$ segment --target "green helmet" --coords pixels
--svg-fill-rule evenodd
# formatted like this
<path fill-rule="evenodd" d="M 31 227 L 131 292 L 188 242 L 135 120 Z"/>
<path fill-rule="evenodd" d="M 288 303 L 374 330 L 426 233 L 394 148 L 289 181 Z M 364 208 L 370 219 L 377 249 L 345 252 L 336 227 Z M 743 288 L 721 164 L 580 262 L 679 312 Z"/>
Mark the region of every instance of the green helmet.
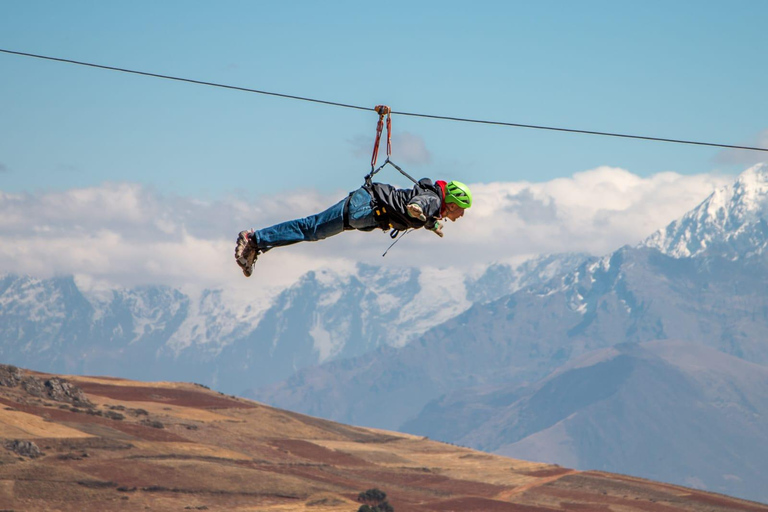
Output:
<path fill-rule="evenodd" d="M 446 184 L 445 191 L 445 201 L 448 203 L 454 203 L 465 209 L 471 207 L 472 201 L 472 195 L 467 185 L 457 181 L 451 181 Z"/>

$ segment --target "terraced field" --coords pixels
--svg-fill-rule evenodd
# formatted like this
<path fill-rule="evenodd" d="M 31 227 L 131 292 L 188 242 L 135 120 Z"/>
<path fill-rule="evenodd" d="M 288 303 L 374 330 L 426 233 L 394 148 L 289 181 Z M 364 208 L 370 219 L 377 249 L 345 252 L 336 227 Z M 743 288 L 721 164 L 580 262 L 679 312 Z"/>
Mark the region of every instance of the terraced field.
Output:
<path fill-rule="evenodd" d="M 0 451 L 0 510 L 102 511 L 107 510 L 187 510 L 353 512 L 361 505 L 355 500 L 360 492 L 373 488 L 382 489 L 397 512 L 542 512 L 565 511 L 625 512 L 732 511 L 768 512 L 768 506 L 685 488 L 613 474 L 575 471 L 556 466 L 504 458 L 404 434 L 348 426 L 288 412 L 243 399 L 223 395 L 194 384 L 172 383 L 142 383 L 110 378 L 55 376 L 0 366 L 0 434 L 6 449 Z M 54 393 L 61 381 L 72 385 L 64 395 Z"/>

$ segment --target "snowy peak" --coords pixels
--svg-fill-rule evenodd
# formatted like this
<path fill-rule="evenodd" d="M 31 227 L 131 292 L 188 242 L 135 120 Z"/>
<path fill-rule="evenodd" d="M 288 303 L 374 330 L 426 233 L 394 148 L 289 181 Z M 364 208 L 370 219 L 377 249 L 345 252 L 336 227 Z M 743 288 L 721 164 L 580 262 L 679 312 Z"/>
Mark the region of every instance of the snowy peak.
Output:
<path fill-rule="evenodd" d="M 154 379 L 195 380 L 235 393 L 252 386 L 261 386 L 287 378 L 298 369 L 337 359 L 347 359 L 384 346 L 401 347 L 434 327 L 461 314 L 477 302 L 487 302 L 509 294 L 522 287 L 539 284 L 580 264 L 583 255 L 552 255 L 518 265 L 497 264 L 469 275 L 451 268 L 383 267 L 361 264 L 340 269 L 322 269 L 307 273 L 289 288 L 260 302 L 221 290 L 185 291 L 159 286 L 81 292 L 72 276 L 44 279 L 0 274 L 0 358 L 9 363 L 65 373 L 94 372 L 150 380 Z"/>
<path fill-rule="evenodd" d="M 677 220 L 652 235 L 639 245 L 655 248 L 668 255 L 677 258 L 695 257 L 704 255 L 725 257 L 733 260 L 762 253 L 768 243 L 768 164 L 763 163 L 755 166 L 742 173 L 734 184 L 717 190 L 698 206 Z"/>
<path fill-rule="evenodd" d="M 476 276 L 468 276 L 465 280 L 468 300 L 474 303 L 486 303 L 511 294 L 520 289 L 531 287 L 539 287 L 558 276 L 566 274 L 588 260 L 590 256 L 585 253 L 564 253 L 539 256 L 525 261 L 516 267 L 502 263 L 494 263 L 484 269 L 482 273 Z"/>

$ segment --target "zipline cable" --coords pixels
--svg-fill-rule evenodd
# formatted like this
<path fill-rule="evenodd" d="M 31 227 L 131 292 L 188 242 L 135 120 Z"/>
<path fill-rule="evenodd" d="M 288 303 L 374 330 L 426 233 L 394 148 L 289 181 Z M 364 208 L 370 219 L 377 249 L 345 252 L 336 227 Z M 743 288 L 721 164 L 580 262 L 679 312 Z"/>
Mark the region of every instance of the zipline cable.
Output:
<path fill-rule="evenodd" d="M 681 144 L 694 145 L 743 150 L 768 152 L 768 148 L 744 146 L 656 137 L 597 131 L 505 122 L 406 112 L 400 112 L 392 110 L 392 114 L 430 119 L 469 123 L 543 130 L 582 134 Z M 15 51 L 0 48 L 0 52 L 20 56 L 40 59 L 96 68 L 164 79 L 195 84 L 291 99 L 338 107 L 369 111 L 374 109 L 367 107 L 305 97 L 279 93 L 173 76 L 134 70 L 35 54 Z"/>
<path fill-rule="evenodd" d="M 0 52 L 10 54 L 78 65 L 145 76 L 209 86 L 260 94 L 324 104 L 328 105 L 369 111 L 372 108 L 352 105 L 291 95 L 265 91 L 223 84 L 166 75 L 140 71 L 73 60 L 13 51 L 0 48 Z"/>

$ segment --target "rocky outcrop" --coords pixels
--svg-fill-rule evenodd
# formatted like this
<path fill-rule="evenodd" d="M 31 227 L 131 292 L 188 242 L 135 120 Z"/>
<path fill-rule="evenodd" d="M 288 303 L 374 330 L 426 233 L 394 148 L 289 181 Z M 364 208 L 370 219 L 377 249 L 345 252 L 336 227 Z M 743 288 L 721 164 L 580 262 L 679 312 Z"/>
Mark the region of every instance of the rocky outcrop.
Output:
<path fill-rule="evenodd" d="M 82 407 L 92 407 L 93 404 L 89 401 L 83 391 L 78 386 L 57 377 L 44 380 L 32 375 L 24 375 L 21 370 L 14 366 L 8 365 L 0 365 L 0 386 L 8 387 L 12 388 L 20 386 L 26 393 L 34 397 L 50 399 L 55 401 L 68 403 Z"/>
<path fill-rule="evenodd" d="M 9 450 L 23 457 L 36 458 L 44 455 L 39 448 L 34 442 L 26 440 L 14 440 L 6 443 L 5 447 Z"/>
<path fill-rule="evenodd" d="M 44 382 L 46 393 L 48 397 L 56 401 L 71 403 L 77 406 L 88 406 L 92 405 L 83 392 L 79 387 L 64 380 L 53 378 Z"/>
<path fill-rule="evenodd" d="M 17 367 L 9 365 L 0 365 L 0 386 L 9 387 L 13 388 L 18 386 L 21 381 L 23 376 L 22 376 L 21 372 Z"/>

